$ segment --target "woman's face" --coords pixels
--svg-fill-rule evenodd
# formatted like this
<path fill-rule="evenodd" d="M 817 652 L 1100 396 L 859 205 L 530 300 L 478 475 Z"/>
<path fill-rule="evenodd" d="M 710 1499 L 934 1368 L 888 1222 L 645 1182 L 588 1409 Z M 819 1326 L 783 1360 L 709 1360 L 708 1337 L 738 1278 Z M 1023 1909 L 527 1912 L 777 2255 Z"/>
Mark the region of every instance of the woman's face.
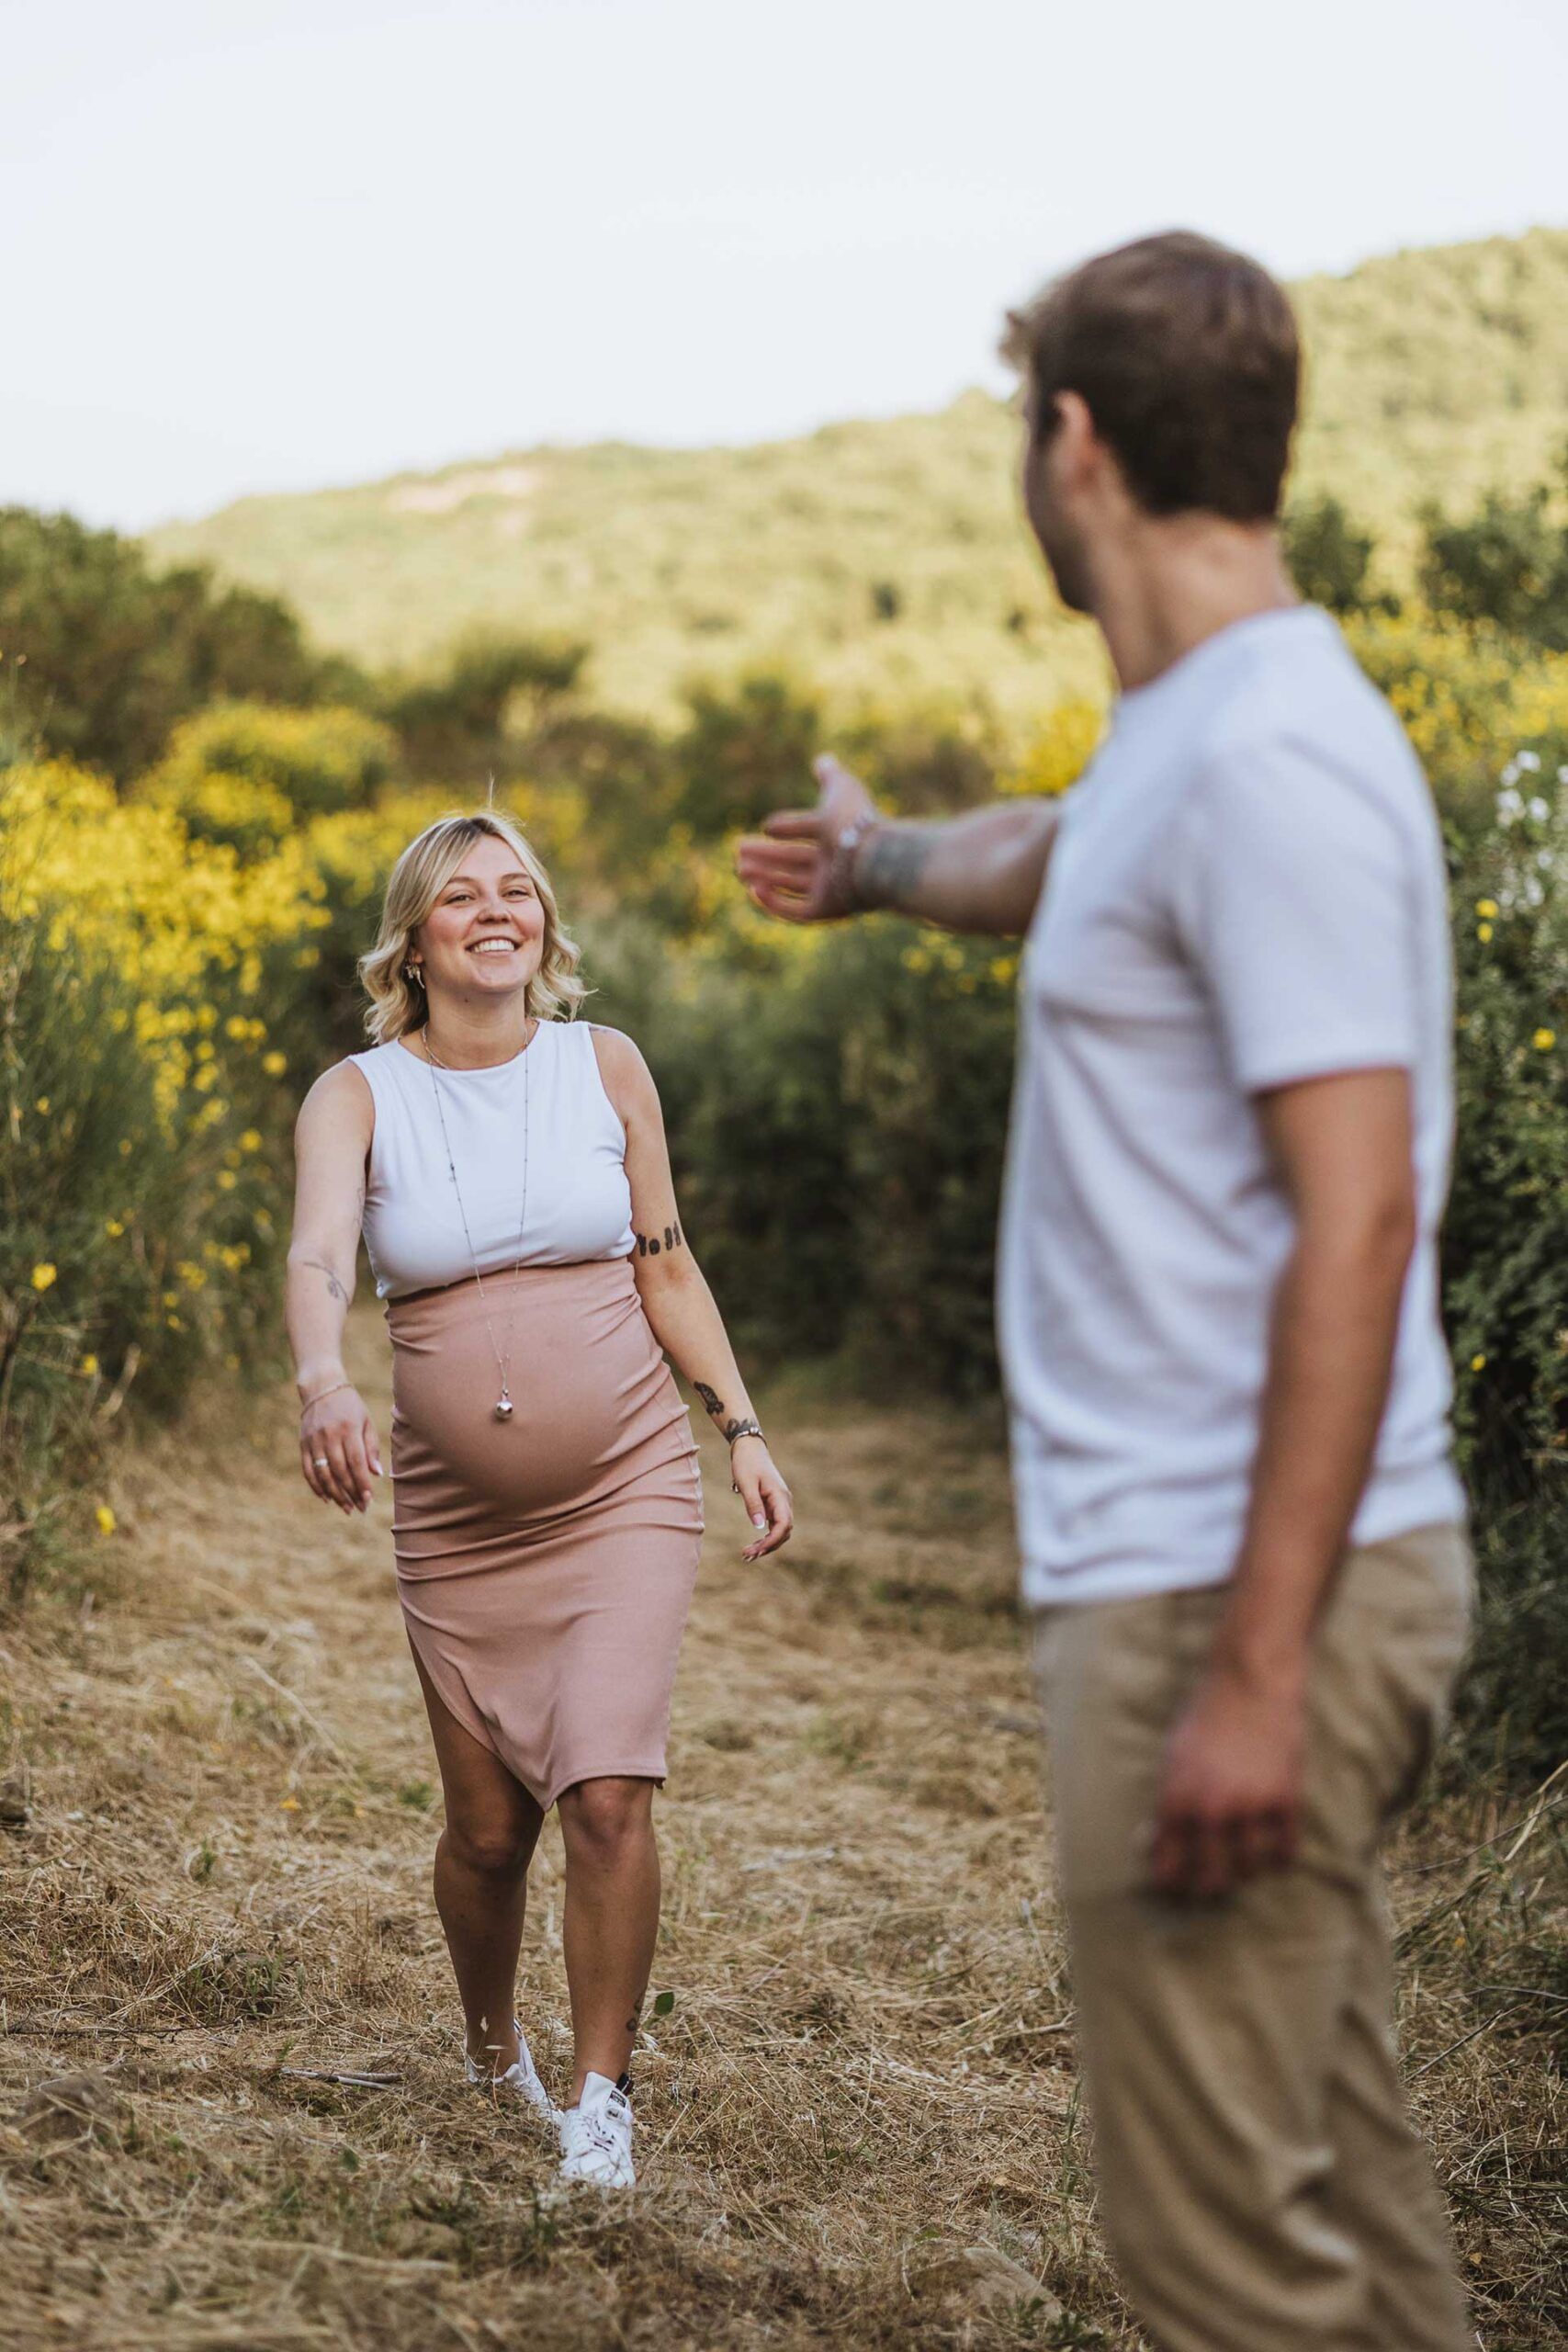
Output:
<path fill-rule="evenodd" d="M 525 989 L 541 967 L 546 914 L 533 880 L 506 842 L 489 836 L 471 848 L 457 872 L 445 883 L 424 921 L 416 928 L 412 944 L 432 1001 L 444 989 L 474 1001 L 486 996 L 510 997 Z"/>

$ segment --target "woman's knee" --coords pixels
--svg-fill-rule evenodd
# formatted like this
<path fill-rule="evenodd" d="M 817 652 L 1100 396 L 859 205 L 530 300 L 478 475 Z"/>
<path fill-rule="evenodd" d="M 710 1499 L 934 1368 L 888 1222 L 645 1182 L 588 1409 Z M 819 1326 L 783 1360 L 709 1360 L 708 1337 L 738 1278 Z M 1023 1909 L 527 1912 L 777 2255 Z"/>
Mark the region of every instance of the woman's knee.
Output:
<path fill-rule="evenodd" d="M 569 1858 L 600 1868 L 612 1867 L 642 1843 L 650 1830 L 652 1784 L 646 1781 L 610 1778 L 585 1781 L 561 1794 L 558 1811 Z"/>
<path fill-rule="evenodd" d="M 504 1880 L 517 1879 L 526 1871 L 537 1839 L 539 1821 L 521 1815 L 449 1815 L 443 1834 L 448 1854 L 471 1871 L 487 1877 Z"/>

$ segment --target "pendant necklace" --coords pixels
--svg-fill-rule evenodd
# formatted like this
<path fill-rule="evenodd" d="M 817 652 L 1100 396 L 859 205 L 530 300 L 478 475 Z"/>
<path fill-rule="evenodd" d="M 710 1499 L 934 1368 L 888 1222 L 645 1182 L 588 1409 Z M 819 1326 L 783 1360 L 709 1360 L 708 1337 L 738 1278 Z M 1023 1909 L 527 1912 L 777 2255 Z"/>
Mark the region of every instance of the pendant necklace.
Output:
<path fill-rule="evenodd" d="M 442 1136 L 485 1323 L 500 1376 L 500 1394 L 492 1410 L 495 1419 L 505 1423 L 513 1418 L 514 1408 L 509 1393 L 509 1370 L 515 1317 L 515 1294 L 507 1327 L 507 1348 L 504 1360 L 497 1345 L 484 1299 L 483 1287 L 464 1207 L 450 1142 L 446 1126 L 436 1068 L 456 1075 L 433 1055 L 426 1028 L 423 1034 Z M 527 1065 L 540 1025 L 536 1019 L 535 1034 L 519 1057 L 525 1064 L 523 1079 L 524 1107 L 523 1187 L 516 1256 L 513 1271 L 514 1279 L 522 1263 L 527 1193 L 530 1077 Z"/>

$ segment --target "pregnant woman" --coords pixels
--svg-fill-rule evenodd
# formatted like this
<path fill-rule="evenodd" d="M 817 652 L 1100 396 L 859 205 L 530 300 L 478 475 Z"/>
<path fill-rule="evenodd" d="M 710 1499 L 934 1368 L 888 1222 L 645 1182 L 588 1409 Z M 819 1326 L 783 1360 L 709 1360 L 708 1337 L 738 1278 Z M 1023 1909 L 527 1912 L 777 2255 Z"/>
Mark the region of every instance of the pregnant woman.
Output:
<path fill-rule="evenodd" d="M 492 811 L 435 822 L 403 851 L 389 879 L 378 945 L 360 963 L 374 1046 L 323 1072 L 301 1106 L 286 1308 L 301 1401 L 301 1470 L 313 1493 L 347 1512 L 366 1510 L 383 1465 L 372 1419 L 344 1371 L 341 1351 L 361 1230 L 393 1342 L 393 1536 L 400 1602 L 439 1760 L 446 1816 L 434 1863 L 434 1894 L 466 2016 L 468 2081 L 519 2098 L 558 2122 L 564 2177 L 625 2187 L 634 2179 L 628 2067 L 656 1939 L 660 1883 L 650 1798 L 664 1776 L 669 1700 L 704 1527 L 697 1448 L 664 1351 L 686 1375 L 729 1445 L 732 1480 L 755 1531 L 741 1556 L 755 1561 L 789 1539 L 792 1504 L 749 1403 L 720 1317 L 679 1223 L 658 1095 L 641 1054 L 626 1036 L 573 1018 L 585 992 L 546 869 L 512 823 Z M 550 1806 L 558 1806 L 566 1856 L 564 1950 L 576 2051 L 571 2105 L 556 2113 L 513 2011 L 529 1862 Z"/>

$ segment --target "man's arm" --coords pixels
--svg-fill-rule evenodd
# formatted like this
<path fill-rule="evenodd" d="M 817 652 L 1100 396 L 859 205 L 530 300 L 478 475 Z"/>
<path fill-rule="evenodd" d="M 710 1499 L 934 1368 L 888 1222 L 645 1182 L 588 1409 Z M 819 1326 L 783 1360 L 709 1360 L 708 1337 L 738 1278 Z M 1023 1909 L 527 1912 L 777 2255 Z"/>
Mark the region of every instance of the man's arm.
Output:
<path fill-rule="evenodd" d="M 871 909 L 887 909 L 949 930 L 1016 937 L 1027 932 L 1042 887 L 1059 814 L 1055 804 L 1029 798 L 998 803 L 951 820 L 916 822 L 882 819 L 863 784 L 827 756 L 815 763 L 822 792 L 816 809 L 779 812 L 765 820 L 764 833 L 742 838 L 736 852 L 737 873 L 757 903 L 769 912 L 796 923 L 831 921 Z"/>
<path fill-rule="evenodd" d="M 1388 1392 L 1404 1284 L 1416 1230 L 1409 1077 L 1403 1068 L 1359 1070 L 1283 1086 L 1258 1098 L 1258 1112 L 1296 1218 L 1296 1241 L 1273 1300 L 1268 1379 L 1243 1548 L 1205 1681 L 1171 1737 L 1151 1858 L 1154 1883 L 1172 1894 L 1217 1894 L 1258 1871 L 1287 1862 L 1294 1851 L 1303 1758 L 1310 1643 L 1369 1473 Z"/>

